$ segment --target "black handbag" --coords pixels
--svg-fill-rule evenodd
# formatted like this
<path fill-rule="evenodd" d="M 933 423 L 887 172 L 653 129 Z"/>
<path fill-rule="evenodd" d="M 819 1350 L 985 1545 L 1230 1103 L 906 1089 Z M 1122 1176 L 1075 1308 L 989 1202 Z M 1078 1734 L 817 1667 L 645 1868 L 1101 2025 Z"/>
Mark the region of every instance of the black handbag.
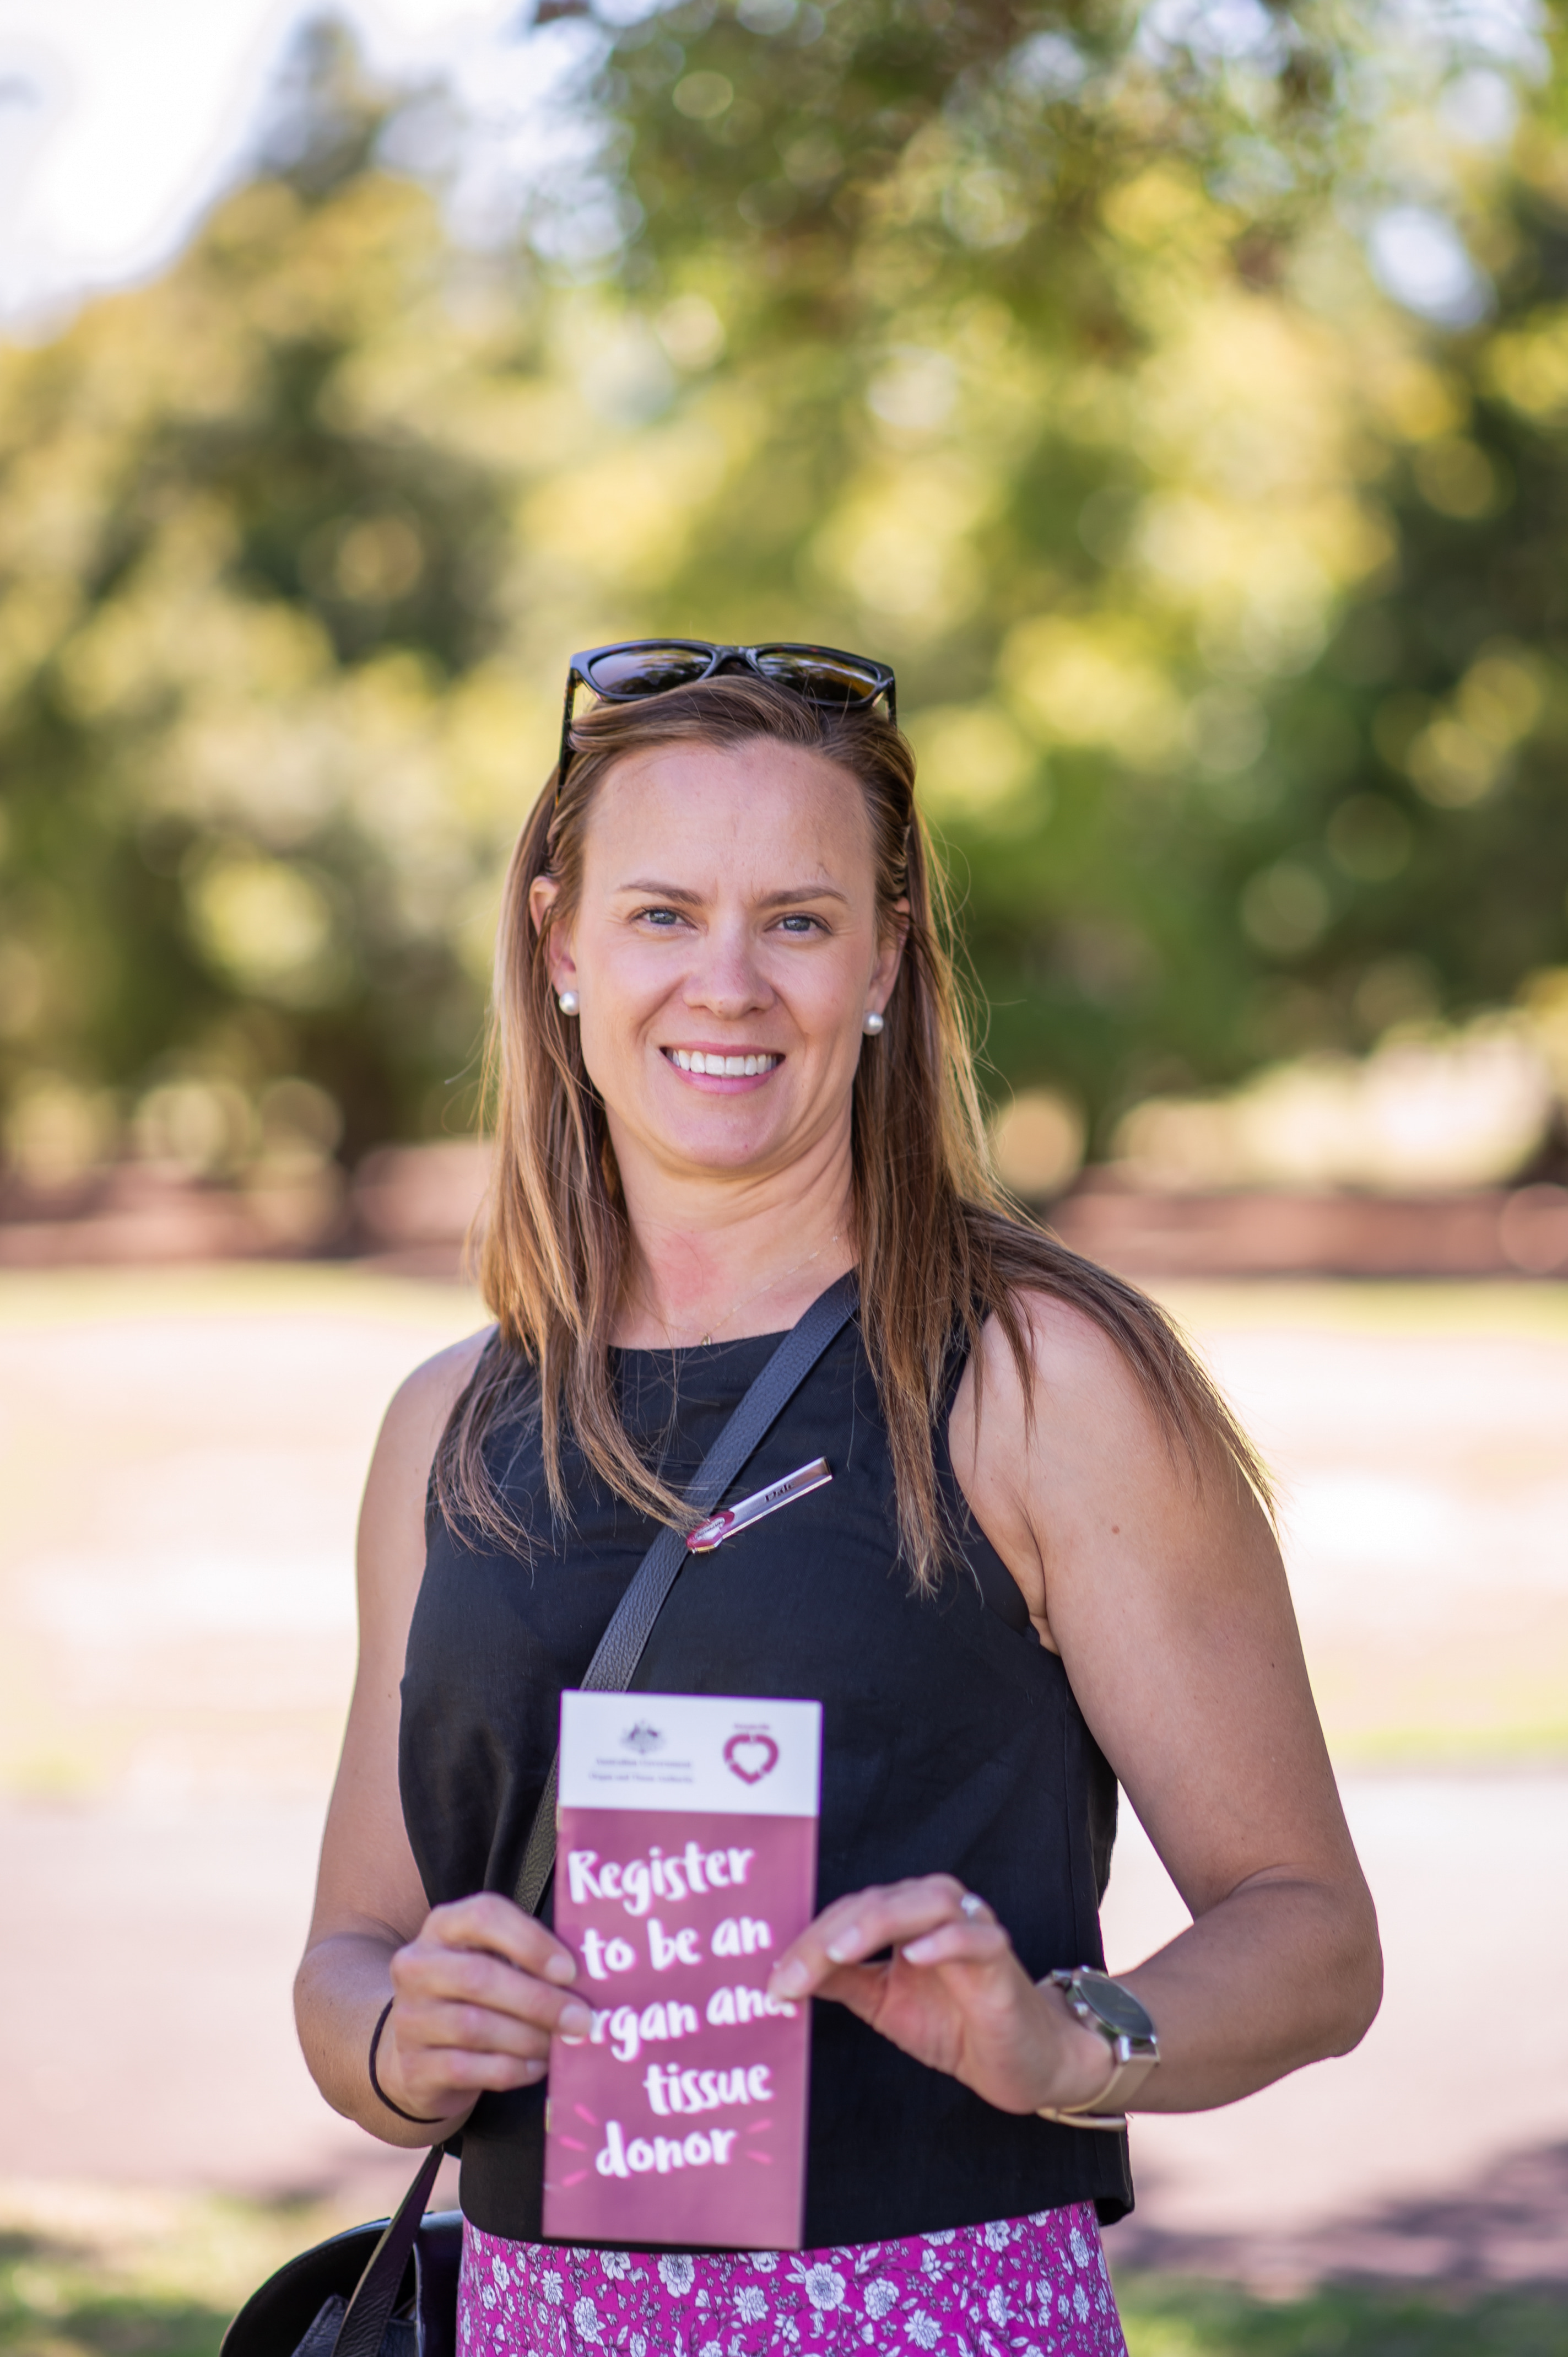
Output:
<path fill-rule="evenodd" d="M 424 2211 L 446 2148 L 430 2149 L 394 2216 L 349 2230 L 295 2256 L 261 2286 L 230 2323 L 220 2357 L 455 2357 L 456 2294 L 461 2249 L 462 2212 Z M 686 1496 L 696 1520 L 710 1515 L 794 1394 L 856 1309 L 859 1291 L 853 1273 L 837 1281 L 807 1309 L 757 1376 L 704 1458 Z M 686 1556 L 682 1531 L 665 1526 L 652 1544 L 612 1616 L 581 1684 L 588 1691 L 628 1690 L 660 1611 Z M 558 1760 L 553 1764 L 532 1823 L 513 1895 L 521 1908 L 537 1913 L 554 1865 Z"/>

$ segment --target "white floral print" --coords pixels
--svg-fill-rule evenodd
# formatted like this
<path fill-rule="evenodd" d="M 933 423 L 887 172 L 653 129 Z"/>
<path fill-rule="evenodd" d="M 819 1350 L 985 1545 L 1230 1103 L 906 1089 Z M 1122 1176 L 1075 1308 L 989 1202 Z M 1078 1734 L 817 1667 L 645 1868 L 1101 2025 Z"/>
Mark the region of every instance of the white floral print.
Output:
<path fill-rule="evenodd" d="M 466 2223 L 458 2304 L 458 2357 L 1127 2357 L 1091 2206 L 1081 2205 L 877 2244 L 783 2254 L 627 2252 L 510 2243 Z"/>
<path fill-rule="evenodd" d="M 803 2271 L 799 2278 L 813 2308 L 822 2310 L 831 2310 L 842 2305 L 846 2288 L 845 2277 L 835 2269 L 820 2262 Z"/>

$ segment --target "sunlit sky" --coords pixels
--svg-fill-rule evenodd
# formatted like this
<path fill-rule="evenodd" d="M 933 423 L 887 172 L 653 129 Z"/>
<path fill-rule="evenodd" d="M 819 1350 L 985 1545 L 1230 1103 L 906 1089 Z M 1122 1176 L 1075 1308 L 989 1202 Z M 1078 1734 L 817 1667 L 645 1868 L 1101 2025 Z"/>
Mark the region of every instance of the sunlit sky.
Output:
<path fill-rule="evenodd" d="M 231 174 L 293 31 L 320 8 L 320 0 L 0 0 L 0 314 L 48 313 L 82 291 L 154 270 L 178 248 L 195 217 Z M 397 78 L 444 69 L 482 68 L 484 53 L 521 12 L 520 0 L 337 0 L 336 13 L 355 26 L 372 67 Z"/>

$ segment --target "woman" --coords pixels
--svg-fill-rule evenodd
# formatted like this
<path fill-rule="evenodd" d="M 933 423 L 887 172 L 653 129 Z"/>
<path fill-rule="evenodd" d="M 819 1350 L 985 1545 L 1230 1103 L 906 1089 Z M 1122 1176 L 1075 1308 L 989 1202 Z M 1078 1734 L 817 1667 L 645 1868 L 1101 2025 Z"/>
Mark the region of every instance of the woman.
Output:
<path fill-rule="evenodd" d="M 369 1477 L 360 1536 L 362 1652 L 296 2003 L 310 2067 L 333 2104 L 394 2145 L 463 2133 L 463 2345 L 506 2352 L 604 2348 L 718 2357 L 792 2348 L 1121 2350 L 1097 2230 L 1132 2204 L 1121 2112 L 1212 2107 L 1358 2042 L 1379 2003 L 1377 1931 L 1318 1730 L 1257 1465 L 1225 1408 L 1153 1304 L 1011 1214 L 992 1181 L 889 672 L 827 651 L 632 647 L 574 664 L 560 766 L 520 838 L 507 888 L 495 982 L 497 1154 L 482 1270 L 496 1326 L 419 1369 L 391 1407 Z M 637 1674 L 645 1690 L 808 1695 L 825 1706 L 819 1915 L 774 1966 L 776 1994 L 815 1997 L 805 2250 L 801 2256 L 577 2251 L 539 2244 L 542 2098 L 550 2037 L 587 2028 L 570 1952 L 508 1899 L 554 1746 L 557 1713 L 643 1553 L 778 1335 L 852 1268 L 862 1305 L 746 1470 L 745 1492 L 822 1454 L 833 1482 L 682 1569 Z M 1193 1913 L 1193 1926 L 1118 1984 L 1070 1978 L 1093 1964 L 1119 1780 Z M 602 700 L 573 723 L 580 675 Z"/>

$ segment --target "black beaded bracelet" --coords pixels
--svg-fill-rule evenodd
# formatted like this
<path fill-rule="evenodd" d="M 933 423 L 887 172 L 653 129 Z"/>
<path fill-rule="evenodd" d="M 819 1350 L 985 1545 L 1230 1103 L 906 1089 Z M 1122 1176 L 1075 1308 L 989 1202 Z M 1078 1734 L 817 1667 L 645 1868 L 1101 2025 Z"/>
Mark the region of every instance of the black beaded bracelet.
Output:
<path fill-rule="evenodd" d="M 368 2061 L 370 2083 L 375 2094 L 382 2104 L 404 2121 L 416 2125 L 438 2125 L 441 2115 L 428 2116 L 410 2114 L 386 2094 L 378 2077 L 376 2061 L 380 2040 L 395 2000 L 390 1997 L 379 2016 L 371 2038 Z"/>

